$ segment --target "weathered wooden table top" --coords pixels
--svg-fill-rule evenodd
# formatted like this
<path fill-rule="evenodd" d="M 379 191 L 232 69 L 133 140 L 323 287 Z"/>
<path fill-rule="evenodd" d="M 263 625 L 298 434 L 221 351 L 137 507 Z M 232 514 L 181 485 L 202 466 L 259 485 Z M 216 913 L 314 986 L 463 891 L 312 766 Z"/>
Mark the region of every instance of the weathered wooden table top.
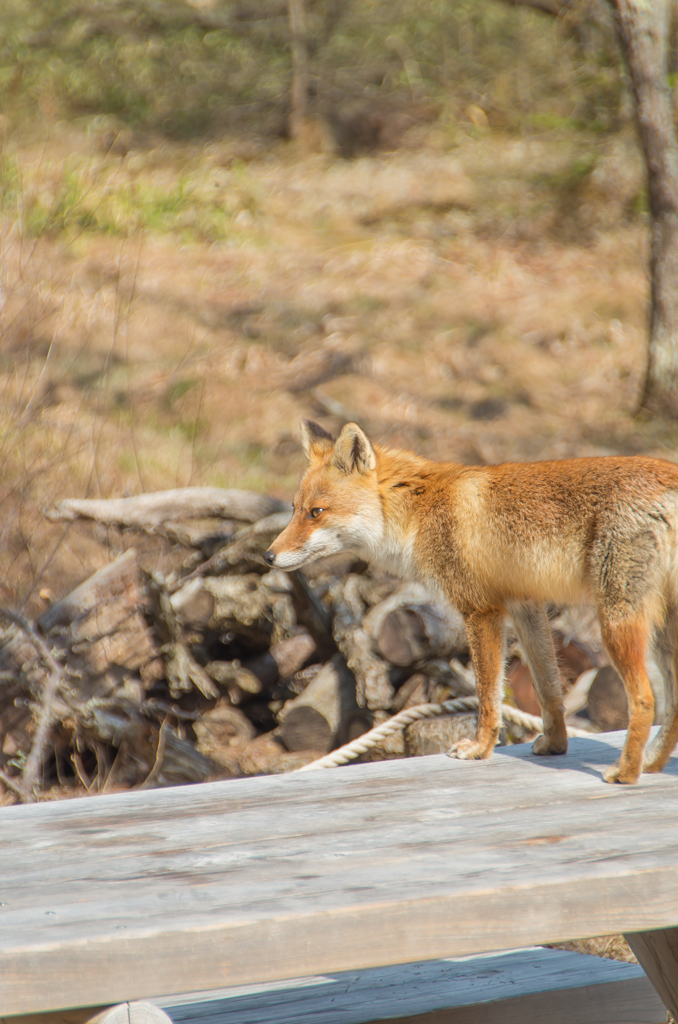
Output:
<path fill-rule="evenodd" d="M 678 758 L 674 757 L 662 775 L 644 776 L 637 787 L 606 786 L 601 771 L 617 756 L 624 733 L 574 740 L 566 757 L 534 758 L 526 745 L 498 750 L 489 762 L 459 762 L 442 755 L 292 774 L 0 809 L 0 1013 L 7 1014 L 89 1005 L 336 971 L 462 955 L 598 934 L 670 927 L 678 924 Z"/>

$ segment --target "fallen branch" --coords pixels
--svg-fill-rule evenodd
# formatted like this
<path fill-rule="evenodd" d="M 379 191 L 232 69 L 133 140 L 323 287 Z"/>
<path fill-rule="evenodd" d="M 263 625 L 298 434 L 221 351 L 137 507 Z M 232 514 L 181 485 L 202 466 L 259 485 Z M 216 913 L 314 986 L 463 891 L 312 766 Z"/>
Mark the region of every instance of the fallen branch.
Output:
<path fill-rule="evenodd" d="M 171 593 L 194 579 L 211 575 L 215 576 L 223 574 L 244 561 L 255 561 L 261 564 L 261 554 L 269 547 L 271 542 L 286 526 L 291 518 L 292 512 L 286 509 L 265 516 L 250 527 L 239 531 L 237 535 L 222 545 L 213 556 L 206 560 L 188 575 L 183 577 L 168 589 Z"/>
<path fill-rule="evenodd" d="M 109 525 L 137 528 L 150 533 L 156 532 L 168 521 L 214 517 L 249 522 L 254 522 L 282 510 L 285 505 L 276 499 L 255 492 L 207 487 L 196 487 L 150 493 L 128 498 L 104 499 L 66 499 L 57 503 L 53 509 L 44 514 L 53 521 L 73 521 L 77 519 L 89 519 Z"/>
<path fill-rule="evenodd" d="M 0 770 L 0 780 L 6 787 L 10 789 L 22 798 L 24 801 L 26 797 L 26 791 L 19 781 L 9 776 L 3 771 Z"/>

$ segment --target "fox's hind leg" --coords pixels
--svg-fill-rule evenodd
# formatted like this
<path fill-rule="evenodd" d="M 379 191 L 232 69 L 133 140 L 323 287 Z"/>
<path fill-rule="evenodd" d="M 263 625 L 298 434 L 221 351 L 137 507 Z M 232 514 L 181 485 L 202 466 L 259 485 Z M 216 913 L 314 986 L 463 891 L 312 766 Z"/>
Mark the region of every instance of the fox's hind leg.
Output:
<path fill-rule="evenodd" d="M 658 733 L 647 750 L 643 770 L 652 773 L 660 772 L 665 766 L 678 740 L 678 611 L 674 608 L 668 612 L 665 621 L 657 632 L 655 644 L 655 656 L 663 677 L 665 696 L 665 713 L 664 720 Z"/>
<path fill-rule="evenodd" d="M 544 607 L 537 605 L 522 604 L 509 607 L 509 612 L 528 663 L 542 712 L 544 733 L 535 739 L 531 750 L 537 755 L 563 754 L 568 750 L 568 739 L 565 721 L 560 678 L 550 625 Z"/>
<path fill-rule="evenodd" d="M 481 613 L 471 613 L 465 617 L 466 630 L 475 674 L 479 703 L 478 723 L 475 740 L 463 739 L 452 745 L 448 751 L 449 756 L 464 759 L 485 759 L 490 757 L 497 740 L 501 724 L 501 708 L 503 688 L 505 649 L 504 613 L 493 611 Z"/>
<path fill-rule="evenodd" d="M 605 772 L 604 778 L 606 782 L 634 783 L 638 781 L 642 769 L 643 755 L 654 716 L 654 699 L 646 669 L 645 656 L 650 632 L 644 619 L 614 621 L 601 612 L 600 621 L 603 640 L 612 660 L 624 683 L 629 707 L 629 724 L 626 741 L 619 761 Z"/>
<path fill-rule="evenodd" d="M 660 617 L 670 558 L 669 519 L 660 505 L 653 511 L 628 508 L 624 514 L 602 516 L 599 523 L 600 531 L 592 546 L 590 572 L 596 587 L 596 599 L 602 638 L 613 663 L 623 681 L 628 701 L 629 723 L 625 744 L 619 761 L 604 773 L 606 782 L 633 783 L 638 781 L 643 765 L 644 753 L 654 716 L 654 699 L 646 668 L 646 654 L 651 636 Z"/>

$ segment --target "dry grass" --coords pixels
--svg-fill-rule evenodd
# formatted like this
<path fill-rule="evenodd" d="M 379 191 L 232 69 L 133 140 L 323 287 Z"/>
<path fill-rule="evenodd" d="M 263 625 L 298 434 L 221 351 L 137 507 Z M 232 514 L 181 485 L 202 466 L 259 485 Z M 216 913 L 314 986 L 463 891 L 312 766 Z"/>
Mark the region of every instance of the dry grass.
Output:
<path fill-rule="evenodd" d="M 487 131 L 452 136 L 439 127 L 417 136 L 416 147 L 346 163 L 325 155 L 304 156 L 280 143 L 246 164 L 232 142 L 190 147 L 165 143 L 119 155 L 103 152 L 97 140 L 61 125 L 47 143 L 7 146 L 0 357 L 3 522 L 0 566 L 10 600 L 38 609 L 40 588 L 61 592 L 106 557 L 89 527 L 73 527 L 67 540 L 40 513 L 60 496 L 124 494 L 195 483 L 251 487 L 290 497 L 302 462 L 296 435 L 299 418 L 312 415 L 335 429 L 344 418 L 357 418 L 380 441 L 415 448 L 433 457 L 485 462 L 623 451 L 671 452 L 675 431 L 633 419 L 645 363 L 646 224 L 637 211 L 641 189 L 640 164 L 631 137 L 553 136 L 520 140 Z"/>
<path fill-rule="evenodd" d="M 585 954 L 632 963 L 639 963 L 622 934 L 587 939 L 576 940 L 569 942 L 554 944 L 547 948 L 563 949 Z"/>

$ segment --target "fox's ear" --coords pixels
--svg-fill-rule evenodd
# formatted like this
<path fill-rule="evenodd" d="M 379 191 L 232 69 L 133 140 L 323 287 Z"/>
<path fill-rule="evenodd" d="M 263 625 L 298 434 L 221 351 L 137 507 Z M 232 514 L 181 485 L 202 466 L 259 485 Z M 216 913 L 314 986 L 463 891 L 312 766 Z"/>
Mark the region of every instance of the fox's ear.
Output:
<path fill-rule="evenodd" d="M 344 426 L 334 446 L 334 451 L 332 462 L 337 468 L 346 473 L 351 473 L 356 470 L 363 473 L 376 469 L 376 455 L 365 433 L 354 423 L 349 423 Z"/>
<path fill-rule="evenodd" d="M 335 442 L 333 437 L 318 424 L 309 420 L 303 420 L 301 426 L 301 438 L 302 446 L 308 460 L 311 461 L 332 450 Z"/>

